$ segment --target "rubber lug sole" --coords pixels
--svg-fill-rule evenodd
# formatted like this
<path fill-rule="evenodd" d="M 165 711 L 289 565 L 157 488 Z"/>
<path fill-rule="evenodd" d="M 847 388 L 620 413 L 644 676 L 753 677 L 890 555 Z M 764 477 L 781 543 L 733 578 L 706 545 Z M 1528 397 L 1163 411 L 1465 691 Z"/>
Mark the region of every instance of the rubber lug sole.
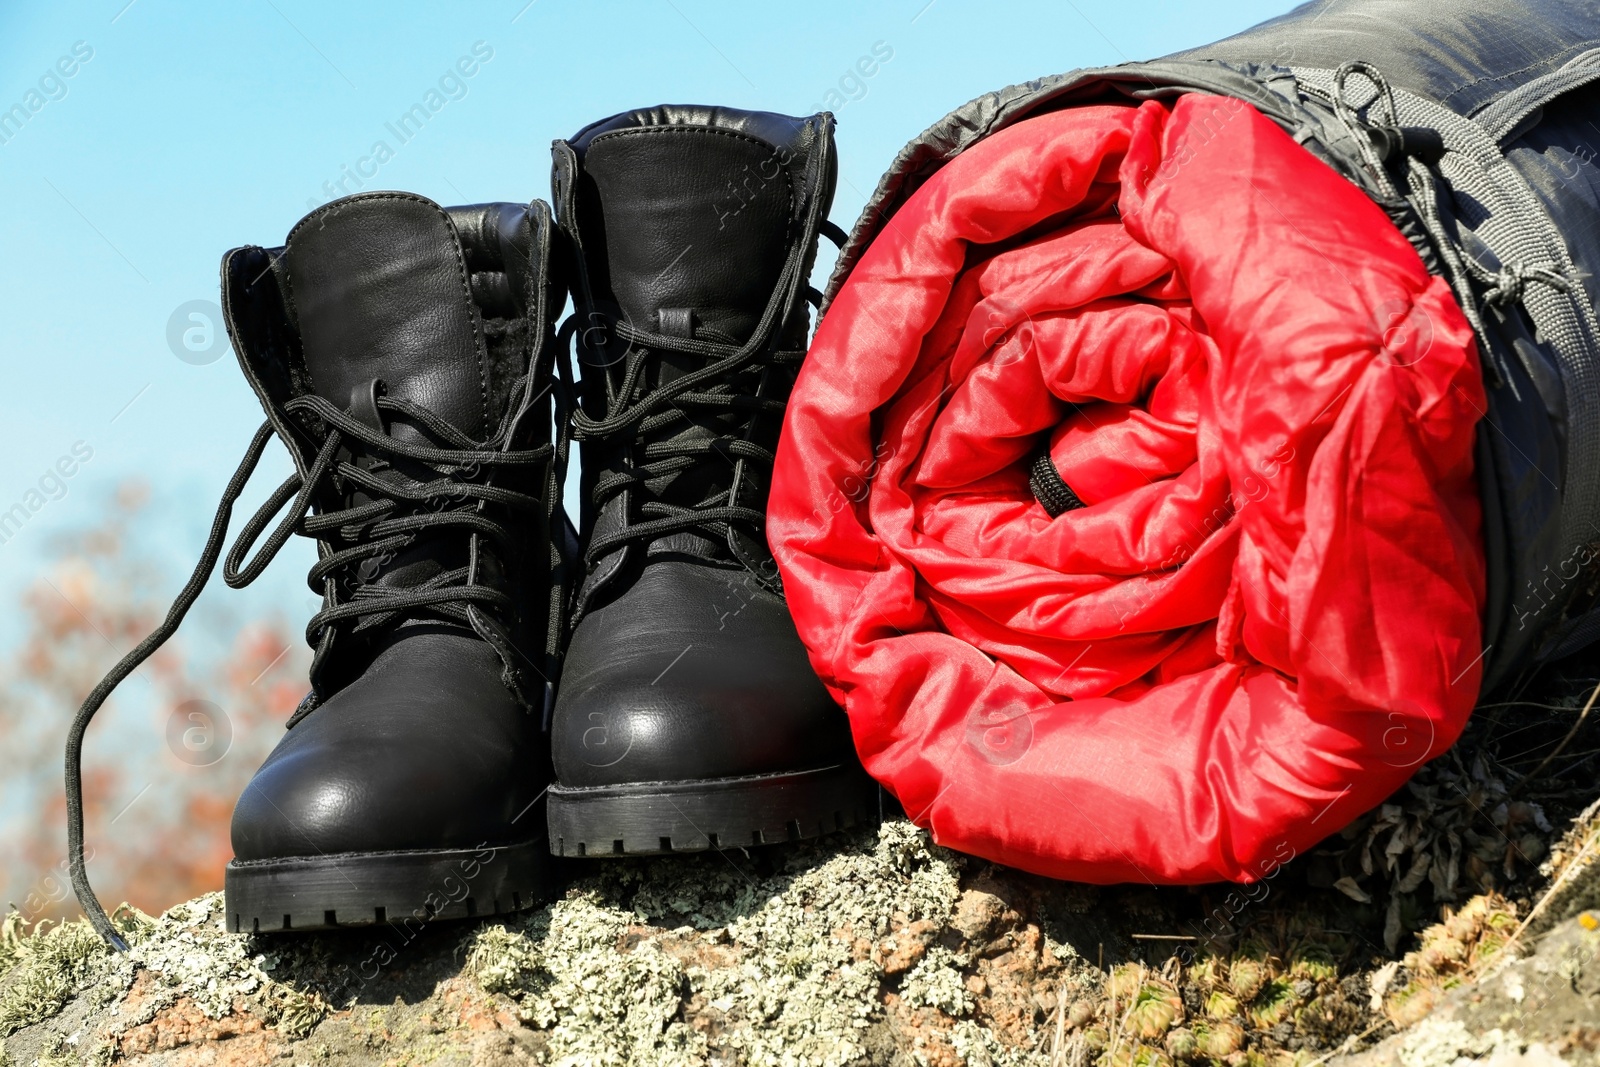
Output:
<path fill-rule="evenodd" d="M 541 840 L 475 849 L 353 853 L 230 862 L 225 871 L 226 920 L 229 931 L 262 934 L 380 925 L 410 925 L 434 921 L 509 914 L 545 903 L 555 892 L 555 880 L 548 842 Z"/>
<path fill-rule="evenodd" d="M 574 788 L 552 785 L 548 795 L 549 838 L 552 851 L 564 857 L 638 856 L 756 846 L 805 839 L 878 821 L 878 788 L 859 766 L 841 765 L 805 771 L 760 776 Z"/>

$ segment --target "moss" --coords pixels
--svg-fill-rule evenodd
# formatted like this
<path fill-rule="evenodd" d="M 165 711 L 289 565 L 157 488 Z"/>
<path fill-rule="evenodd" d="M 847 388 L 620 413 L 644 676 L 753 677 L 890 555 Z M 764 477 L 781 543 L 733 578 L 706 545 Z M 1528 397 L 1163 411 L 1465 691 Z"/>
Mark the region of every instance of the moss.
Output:
<path fill-rule="evenodd" d="M 1127 1028 L 1142 1039 L 1148 1041 L 1157 1041 L 1163 1039 L 1165 1034 L 1182 1016 L 1182 1002 L 1176 991 L 1163 985 L 1147 984 L 1138 991 L 1133 1007 L 1127 1018 Z"/>
<path fill-rule="evenodd" d="M 1480 895 L 1471 899 L 1459 909 L 1452 912 L 1447 910 L 1442 926 L 1447 935 L 1463 942 L 1468 942 L 1480 933 L 1491 909 L 1491 901 L 1487 895 Z"/>
<path fill-rule="evenodd" d="M 1319 983 L 1335 981 L 1338 977 L 1338 965 L 1333 953 L 1327 946 L 1314 942 L 1306 942 L 1299 946 L 1290 958 L 1289 973 L 1292 978 L 1303 979 Z"/>
<path fill-rule="evenodd" d="M 1383 1012 L 1400 1029 L 1422 1020 L 1438 1002 L 1443 993 L 1480 975 L 1501 953 L 1520 923 L 1514 906 L 1496 893 L 1487 893 L 1470 899 L 1459 910 L 1445 912 L 1442 921 L 1428 926 L 1419 932 L 1417 948 L 1402 959 L 1409 981 L 1384 999 Z"/>
<path fill-rule="evenodd" d="M 721 855 L 606 866 L 549 909 L 517 924 L 488 927 L 473 938 L 466 968 L 484 990 L 512 996 L 526 1022 L 547 1031 L 553 1063 L 679 1063 L 707 1055 L 706 1036 L 683 1019 L 690 1000 L 716 1014 L 723 1028 L 718 1040 L 752 1064 L 845 1064 L 866 1054 L 865 1031 L 881 1015 L 882 966 L 853 952 L 857 939 L 884 939 L 897 926 L 947 919 L 959 894 L 958 862 L 908 823 L 889 823 L 877 831 L 855 834 L 843 849 L 819 845 L 796 849 L 775 872 L 754 874 Z M 961 971 L 970 962 L 944 945 L 933 945 L 899 980 L 904 1001 L 962 1018 L 973 1010 Z M 982 1027 L 963 1030 L 973 1048 L 1000 1048 Z"/>
<path fill-rule="evenodd" d="M 79 1067 L 79 1061 L 58 1041 L 53 1043 L 51 1047 L 40 1053 L 35 1062 L 37 1067 Z"/>
<path fill-rule="evenodd" d="M 1227 964 L 1223 959 L 1215 955 L 1208 954 L 1200 958 L 1188 968 L 1189 981 L 1203 992 L 1209 992 L 1226 982 Z"/>
<path fill-rule="evenodd" d="M 301 991 L 280 985 L 271 990 L 268 999 L 272 1009 L 268 1016 L 281 1034 L 293 1040 L 298 1040 L 307 1037 L 329 1012 L 329 1005 L 314 993 Z"/>
<path fill-rule="evenodd" d="M 1424 972 L 1433 974 L 1448 973 L 1466 961 L 1468 952 L 1467 946 L 1461 941 L 1448 936 L 1432 937 L 1427 936 L 1436 927 L 1424 932 L 1422 945 L 1415 955 L 1415 961 Z"/>
<path fill-rule="evenodd" d="M 1061 887 L 943 851 L 907 823 L 773 849 L 593 864 L 557 903 L 500 924 L 441 926 L 403 962 L 370 977 L 372 931 L 290 939 L 229 935 L 221 929 L 219 895 L 199 898 L 154 920 L 118 913 L 136 946 L 128 957 L 106 955 L 82 924 L 28 933 L 17 919 L 0 927 L 0 953 L 16 957 L 0 1000 L 22 979 L 56 984 L 28 1018 L 55 1014 L 67 996 L 72 1010 L 14 1036 L 10 1055 L 30 1062 L 61 1047 L 63 1033 L 83 1034 L 78 1059 L 104 1063 L 119 1039 L 154 1042 L 176 1022 L 185 1046 L 211 1043 L 188 998 L 214 1019 L 243 1011 L 216 1029 L 224 1034 L 265 1021 L 297 1059 L 315 1063 L 320 1047 L 336 1062 L 432 1063 L 488 1055 L 485 1026 L 545 1065 L 712 1062 L 839 1065 L 861 1061 L 1029 1067 L 1060 1061 L 1087 1067 L 1304 1067 L 1372 1025 L 1370 959 L 1359 950 L 1383 914 L 1358 915 L 1341 895 L 1332 908 L 1315 894 L 1281 894 L 1227 937 L 1208 940 L 1193 963 L 1128 954 L 1116 916 L 1125 910 L 1143 929 L 1180 919 L 1186 902 L 1176 893 L 1144 893 L 1168 912 L 1137 911 L 1112 888 L 1099 893 L 1106 911 L 1053 925 L 1048 912 Z M 1504 945 L 1517 920 L 1504 900 L 1476 899 L 1422 934 L 1413 959 L 1389 969 L 1388 1012 L 1413 1019 Z M 84 947 L 85 967 L 38 964 L 57 939 Z M 1325 930 L 1346 922 L 1366 931 L 1343 941 Z M 141 967 L 137 999 L 98 1011 L 126 993 Z"/>
<path fill-rule="evenodd" d="M 1205 1012 L 1211 1019 L 1224 1020 L 1240 1015 L 1241 1006 L 1237 998 L 1230 993 L 1220 990 L 1216 990 L 1211 993 L 1205 1002 Z"/>
<path fill-rule="evenodd" d="M 1276 979 L 1266 985 L 1249 1008 L 1250 1019 L 1259 1029 L 1269 1029 L 1287 1020 L 1299 1004 L 1289 980 Z"/>
<path fill-rule="evenodd" d="M 1168 1033 L 1165 1040 L 1165 1047 L 1168 1053 L 1175 1061 L 1186 1061 L 1192 1059 L 1198 1052 L 1199 1048 L 1197 1039 L 1192 1031 L 1183 1027 L 1178 1027 Z"/>
<path fill-rule="evenodd" d="M 1246 955 L 1242 955 L 1232 961 L 1229 970 L 1229 986 L 1232 993 L 1242 1002 L 1249 1002 L 1257 996 L 1270 977 L 1266 964 L 1263 960 Z"/>
<path fill-rule="evenodd" d="M 0 997 L 0 1036 L 7 1036 L 24 1026 L 41 1022 L 56 1015 L 70 998 L 96 976 L 99 966 L 111 955 L 111 950 L 87 924 L 74 922 L 35 931 L 34 935 L 18 942 L 14 950 L 16 972 Z"/>
<path fill-rule="evenodd" d="M 0 977 L 9 971 L 21 958 L 21 946 L 26 936 L 26 922 L 20 913 L 12 909 L 0 923 Z M 0 1067 L 4 1067 L 4 1063 L 0 1060 Z"/>
<path fill-rule="evenodd" d="M 1116 1003 L 1125 1005 L 1136 998 L 1145 981 L 1146 971 L 1142 964 L 1130 963 L 1115 966 L 1108 976 L 1106 990 L 1109 997 Z"/>
<path fill-rule="evenodd" d="M 137 1009 L 119 1006 L 105 1014 L 81 1044 L 63 1050 L 62 1034 L 47 1032 L 37 1054 L 40 1062 L 106 1063 L 115 1056 L 117 1035 L 147 1022 L 184 997 L 212 1020 L 233 1014 L 238 999 L 254 1000 L 268 1021 L 276 1021 L 287 1036 L 307 1034 L 329 1010 L 317 996 L 270 981 L 262 971 L 263 957 L 253 955 L 254 939 L 226 934 L 220 920 L 222 894 L 215 893 L 181 904 L 155 920 L 125 905 L 112 912 L 110 920 L 131 946 L 127 954 L 113 952 L 85 921 L 40 926 L 24 937 L 16 919 L 0 929 L 0 940 L 9 932 L 13 967 L 0 996 L 0 1036 L 53 1020 L 70 1001 L 82 1006 L 91 1016 L 122 1000 L 139 973 L 145 975 Z"/>
<path fill-rule="evenodd" d="M 1198 1024 L 1193 1028 L 1199 1054 L 1212 1059 L 1222 1059 L 1239 1051 L 1244 1043 L 1244 1032 L 1240 1026 L 1233 1022 L 1222 1021 L 1205 1024 Z"/>
<path fill-rule="evenodd" d="M 1437 999 L 1436 986 L 1419 981 L 1413 981 L 1385 999 L 1383 1011 L 1399 1030 L 1413 1025 L 1425 1017 L 1432 1009 Z"/>
<path fill-rule="evenodd" d="M 1102 1063 L 1107 1067 L 1173 1067 L 1173 1060 L 1161 1049 L 1143 1043 L 1129 1041 L 1121 1043 L 1102 1058 Z"/>

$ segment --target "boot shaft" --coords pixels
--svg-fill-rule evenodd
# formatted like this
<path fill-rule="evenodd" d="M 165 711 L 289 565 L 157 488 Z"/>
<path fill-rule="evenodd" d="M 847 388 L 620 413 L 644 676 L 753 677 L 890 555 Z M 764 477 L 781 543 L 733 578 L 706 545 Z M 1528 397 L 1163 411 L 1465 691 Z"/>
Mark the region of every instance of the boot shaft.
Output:
<path fill-rule="evenodd" d="M 315 514 L 375 512 L 371 526 L 322 533 L 321 560 L 389 531 L 390 549 L 325 573 L 315 591 L 324 594 L 324 611 L 383 590 L 393 593 L 430 588 L 464 570 L 467 583 L 499 589 L 521 604 L 545 603 L 553 571 L 543 524 L 549 513 L 549 465 L 501 466 L 461 455 L 449 463 L 422 462 L 385 449 L 384 439 L 416 449 L 487 453 L 530 450 L 550 443 L 550 337 L 563 292 L 550 273 L 551 224 L 545 205 L 489 204 L 447 208 L 407 194 L 377 193 L 337 200 L 302 219 L 280 248 L 243 247 L 223 259 L 223 289 L 229 327 L 245 375 L 306 477 L 331 428 L 303 409 L 289 410 L 296 398 L 318 396 L 379 437 L 376 445 L 343 432 L 338 449 L 339 473 L 324 480 L 314 500 Z M 426 608 L 388 617 L 370 616 L 347 624 L 346 656 L 319 655 L 325 689 L 338 688 L 402 628 L 443 621 Z M 426 512 L 466 512 L 525 531 L 514 543 L 449 525 L 392 531 Z M 548 646 L 545 612 L 532 610 L 501 620 L 518 645 L 536 654 Z M 538 499 L 538 514 L 520 514 L 478 491 L 485 486 Z"/>
<path fill-rule="evenodd" d="M 581 377 L 576 433 L 583 447 L 581 536 L 589 572 L 578 593 L 578 612 L 625 587 L 650 558 L 673 554 L 748 569 L 763 585 L 776 586 L 776 576 L 763 530 L 770 461 L 809 328 L 806 282 L 837 177 L 830 114 L 800 118 L 725 108 L 672 106 L 638 110 L 598 122 L 553 147 L 556 213 L 570 254 Z"/>

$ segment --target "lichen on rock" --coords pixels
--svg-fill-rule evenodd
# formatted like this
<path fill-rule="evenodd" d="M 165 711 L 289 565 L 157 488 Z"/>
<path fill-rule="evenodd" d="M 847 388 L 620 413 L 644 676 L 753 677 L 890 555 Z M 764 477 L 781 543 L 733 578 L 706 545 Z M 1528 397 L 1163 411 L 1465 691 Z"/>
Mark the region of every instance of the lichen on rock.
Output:
<path fill-rule="evenodd" d="M 567 891 L 550 905 L 507 919 L 344 930 L 296 937 L 235 935 L 224 931 L 219 893 L 196 899 L 153 919 L 124 908 L 115 913 L 134 948 L 126 956 L 109 952 L 82 922 L 28 931 L 15 919 L 0 928 L 1 1064 L 218 1063 L 435 1064 L 614 1064 L 893 1065 L 897 1067 L 1307 1067 L 1381 1039 L 1399 1023 L 1430 1019 L 1469 992 L 1485 1000 L 1482 1019 L 1554 1005 L 1541 1019 L 1576 1019 L 1600 992 L 1599 933 L 1574 920 L 1547 957 L 1515 958 L 1513 900 L 1485 894 L 1438 916 L 1404 958 L 1382 958 L 1385 905 L 1296 881 L 1292 870 L 1219 925 L 1210 889 L 1068 886 L 946 851 L 903 819 L 877 827 L 766 849 L 575 865 Z M 1586 1037 L 1551 1040 L 1525 1019 L 1488 1045 L 1482 1020 L 1473 1016 L 1456 1058 L 1508 1056 L 1504 1066 L 1538 1067 Z M 1371 1067 L 1436 1067 L 1428 1044 L 1398 1056 L 1401 1032 Z M 1490 983 L 1477 980 L 1509 958 L 1511 965 Z M 1567 842 L 1550 854 L 1578 855 Z"/>
<path fill-rule="evenodd" d="M 98 935 L 84 924 L 66 923 L 39 932 L 33 937 L 17 942 L 12 954 L 14 970 L 0 995 L 0 1038 L 23 1027 L 55 1016 L 71 997 L 100 976 L 108 961 L 110 951 Z"/>
<path fill-rule="evenodd" d="M 863 1032 L 882 1009 L 879 996 L 883 965 L 857 946 L 891 935 L 892 926 L 946 920 L 959 893 L 958 858 L 930 844 L 925 834 L 905 823 L 890 823 L 876 834 L 796 848 L 775 871 L 751 874 L 719 856 L 679 857 L 601 869 L 588 885 L 520 923 L 490 926 L 477 935 L 467 966 L 485 989 L 514 996 L 525 1019 L 549 1032 L 553 1063 L 683 1063 L 707 1055 L 707 1031 L 749 1064 L 848 1064 L 864 1055 Z M 905 978 L 965 995 L 961 974 L 944 963 L 956 957 L 941 948 Z M 677 1017 L 683 999 L 699 1007 L 692 1022 Z M 678 930 L 711 937 L 677 938 Z"/>

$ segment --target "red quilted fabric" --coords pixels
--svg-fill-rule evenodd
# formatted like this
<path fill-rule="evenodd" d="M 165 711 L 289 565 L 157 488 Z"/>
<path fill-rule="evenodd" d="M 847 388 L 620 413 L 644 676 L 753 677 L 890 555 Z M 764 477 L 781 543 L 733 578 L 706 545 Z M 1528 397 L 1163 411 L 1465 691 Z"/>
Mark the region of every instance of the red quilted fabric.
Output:
<path fill-rule="evenodd" d="M 769 510 L 769 531 L 797 625 L 820 675 L 848 711 L 863 763 L 942 844 L 1041 873 L 1090 882 L 1256 880 L 1379 802 L 1459 735 L 1478 693 L 1484 562 L 1471 454 L 1484 399 L 1472 332 L 1451 295 L 1374 203 L 1253 109 L 1233 99 L 1188 94 L 1173 102 L 1078 107 L 1030 119 L 982 140 L 942 168 L 899 210 L 860 261 L 822 321 L 789 406 Z M 1051 518 L 1029 490 L 1029 467 L 1045 447 L 1082 506 Z"/>

